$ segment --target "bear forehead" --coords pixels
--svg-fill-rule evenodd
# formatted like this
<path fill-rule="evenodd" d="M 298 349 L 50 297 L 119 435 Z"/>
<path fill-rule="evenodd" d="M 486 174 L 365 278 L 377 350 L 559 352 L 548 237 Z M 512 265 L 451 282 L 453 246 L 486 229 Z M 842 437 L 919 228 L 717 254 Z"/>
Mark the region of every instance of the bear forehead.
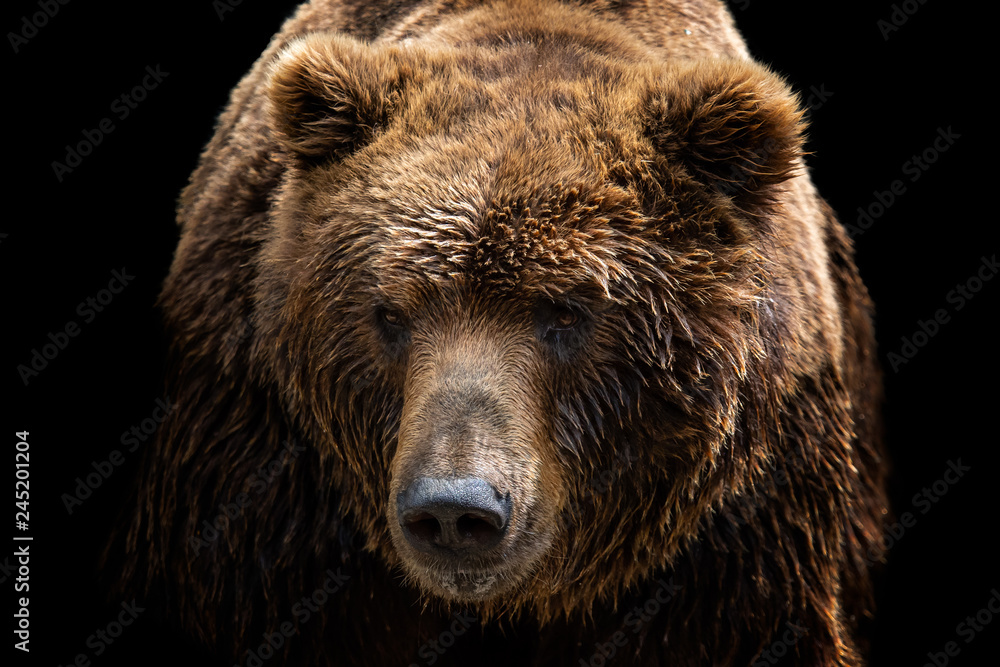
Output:
<path fill-rule="evenodd" d="M 428 165 L 406 165 L 404 160 L 395 163 L 407 172 L 369 189 L 374 239 L 371 267 L 385 291 L 423 291 L 430 287 L 443 288 L 456 283 L 482 285 L 494 292 L 518 289 L 556 297 L 582 287 L 597 287 L 608 296 L 610 283 L 632 274 L 625 268 L 629 257 L 637 252 L 645 222 L 633 197 L 625 189 L 606 183 L 558 150 L 558 158 L 549 161 L 529 153 L 460 151 L 467 159 L 441 169 L 449 161 L 437 151 Z"/>

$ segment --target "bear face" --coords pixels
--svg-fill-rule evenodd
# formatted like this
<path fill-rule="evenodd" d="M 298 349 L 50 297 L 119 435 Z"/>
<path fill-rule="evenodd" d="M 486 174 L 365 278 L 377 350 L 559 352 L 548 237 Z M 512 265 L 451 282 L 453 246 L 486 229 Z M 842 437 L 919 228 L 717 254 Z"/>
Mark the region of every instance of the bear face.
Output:
<path fill-rule="evenodd" d="M 273 230 L 256 264 L 256 328 L 264 341 L 255 355 L 261 377 L 276 378 L 288 410 L 312 441 L 330 449 L 356 479 L 350 493 L 366 496 L 356 510 L 369 546 L 430 594 L 456 602 L 556 610 L 587 605 L 567 583 L 585 581 L 588 600 L 622 589 L 670 559 L 710 506 L 748 483 L 758 462 L 734 451 L 758 427 L 753 421 L 795 381 L 773 343 L 779 326 L 769 302 L 772 278 L 766 248 L 783 183 L 800 167 L 801 118 L 794 98 L 774 75 L 749 62 L 653 63 L 631 49 L 609 56 L 626 39 L 602 24 L 599 39 L 577 40 L 512 28 L 490 42 L 473 30 L 462 49 L 366 44 L 342 35 L 316 34 L 296 41 L 272 64 L 267 91 L 286 173 L 273 203 Z M 590 481 L 612 470 L 620 488 L 595 498 Z M 636 507 L 625 492 L 649 499 L 649 507 Z"/>

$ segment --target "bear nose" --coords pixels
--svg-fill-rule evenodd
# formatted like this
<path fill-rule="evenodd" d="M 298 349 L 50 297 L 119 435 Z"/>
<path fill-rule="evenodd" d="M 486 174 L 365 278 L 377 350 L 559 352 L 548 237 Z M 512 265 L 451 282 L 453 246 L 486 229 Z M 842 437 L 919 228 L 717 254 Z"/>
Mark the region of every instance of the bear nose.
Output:
<path fill-rule="evenodd" d="M 439 555 L 457 551 L 464 555 L 478 554 L 491 548 L 501 540 L 509 522 L 511 513 L 510 495 L 501 493 L 487 481 L 479 478 L 436 478 L 422 477 L 397 496 L 397 511 L 402 531 L 411 545 L 423 552 Z"/>

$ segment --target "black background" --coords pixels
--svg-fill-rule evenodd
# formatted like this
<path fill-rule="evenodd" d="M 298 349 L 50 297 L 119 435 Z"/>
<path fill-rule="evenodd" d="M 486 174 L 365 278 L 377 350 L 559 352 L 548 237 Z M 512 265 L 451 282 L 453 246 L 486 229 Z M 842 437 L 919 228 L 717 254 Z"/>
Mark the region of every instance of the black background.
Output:
<path fill-rule="evenodd" d="M 107 602 L 96 576 L 96 557 L 120 508 L 142 451 L 125 455 L 125 462 L 69 516 L 61 499 L 120 443 L 121 434 L 153 415 L 161 390 L 163 339 L 154 303 L 175 247 L 174 203 L 233 88 L 292 10 L 294 2 L 242 2 L 220 19 L 211 1 L 173 4 L 69 1 L 14 53 L 7 37 L 4 46 L 7 183 L 0 250 L 3 279 L 4 378 L 3 423 L 11 469 L 16 431 L 28 430 L 31 449 L 31 664 L 67 665 L 83 652 L 97 665 L 177 663 L 189 648 L 160 634 L 151 613 L 143 615 L 99 657 L 86 645 L 87 637 L 113 620 L 120 600 Z M 973 113 L 992 104 L 994 57 L 986 59 L 986 18 L 945 2 L 905 3 L 914 13 L 885 39 L 877 23 L 894 12 L 889 2 L 804 4 L 743 0 L 729 5 L 754 55 L 788 77 L 805 99 L 822 89 L 828 98 L 811 113 L 810 166 L 819 190 L 849 224 L 897 179 L 907 188 L 856 240 L 858 265 L 877 306 L 876 322 L 886 386 L 885 418 L 894 471 L 891 489 L 896 514 L 911 511 L 916 518 L 889 551 L 891 565 L 881 585 L 874 664 L 921 666 L 953 640 L 959 645 L 955 665 L 997 664 L 1000 617 L 967 643 L 955 626 L 984 607 L 1000 580 L 997 550 L 997 308 L 1000 279 L 989 280 L 960 310 L 946 297 L 958 284 L 965 284 L 997 250 L 993 129 Z M 116 128 L 59 183 L 50 166 L 108 116 Z M 26 386 L 16 370 L 72 320 L 81 331 Z M 951 317 L 908 362 L 893 370 L 887 359 L 941 308 Z M 169 74 L 124 120 L 115 116 L 111 103 L 143 80 L 148 65 Z M 124 270 L 135 279 L 87 324 L 77 305 L 106 288 L 114 270 Z M 903 165 L 950 128 L 958 138 L 915 183 Z M 912 500 L 959 460 L 971 469 L 924 513 Z M 4 33 L 23 31 L 23 18 L 40 11 L 35 2 L 16 4 L 3 22 Z M 0 584 L 13 599 L 13 574 Z"/>

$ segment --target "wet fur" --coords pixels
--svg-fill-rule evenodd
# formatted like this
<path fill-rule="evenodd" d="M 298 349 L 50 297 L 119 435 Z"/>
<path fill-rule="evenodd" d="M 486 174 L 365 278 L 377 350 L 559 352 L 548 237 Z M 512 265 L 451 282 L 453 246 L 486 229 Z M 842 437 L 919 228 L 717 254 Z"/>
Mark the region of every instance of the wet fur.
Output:
<path fill-rule="evenodd" d="M 182 237 L 160 300 L 172 343 L 168 393 L 177 406 L 161 429 L 125 541 L 127 582 L 163 599 L 173 618 L 221 653 L 242 656 L 339 566 L 352 580 L 300 632 L 285 658 L 303 664 L 407 665 L 461 606 L 476 614 L 479 624 L 442 658 L 455 664 L 489 650 L 499 664 L 579 664 L 667 579 L 680 587 L 619 653 L 615 664 L 747 665 L 792 622 L 808 630 L 784 658 L 788 665 L 862 665 L 863 624 L 873 611 L 867 552 L 881 534 L 885 503 L 870 306 L 841 226 L 810 184 L 801 156 L 803 121 L 798 102 L 778 76 L 750 60 L 722 4 L 700 0 L 642 6 L 630 3 L 397 3 L 311 2 L 291 18 L 234 94 L 180 204 Z M 516 520 L 539 536 L 513 547 L 501 595 L 480 604 L 447 605 L 390 533 L 392 481 L 422 466 L 481 471 L 522 499 Z M 214 540 L 195 555 L 190 540 L 277 458 L 280 472 Z M 556 347 L 538 340 L 537 311 L 545 303 L 568 303 L 587 316 L 581 338 Z M 474 423 L 491 447 L 463 449 L 434 428 L 448 422 Z M 486 409 L 469 418 L 469 395 L 447 396 L 446 374 L 484 388 Z M 405 314 L 409 339 L 388 340 L 375 318 L 382 307 Z M 305 447 L 299 456 L 281 458 L 289 440 Z"/>

